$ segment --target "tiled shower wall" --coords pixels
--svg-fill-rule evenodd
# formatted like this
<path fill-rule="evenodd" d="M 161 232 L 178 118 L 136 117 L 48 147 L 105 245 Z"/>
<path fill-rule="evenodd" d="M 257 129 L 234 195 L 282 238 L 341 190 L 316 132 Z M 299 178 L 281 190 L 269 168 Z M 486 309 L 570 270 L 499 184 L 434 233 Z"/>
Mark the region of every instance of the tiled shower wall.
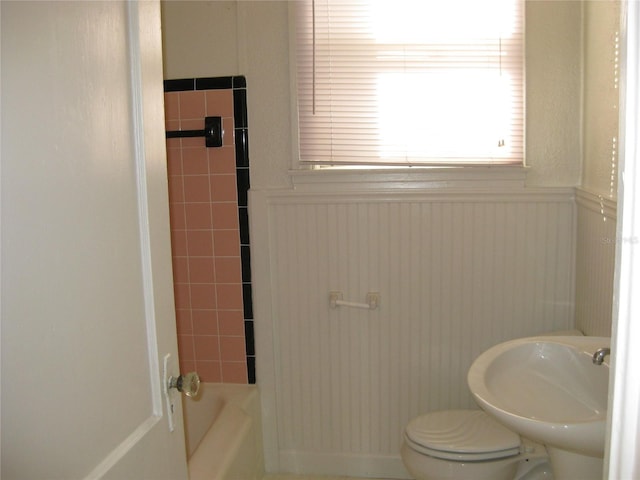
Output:
<path fill-rule="evenodd" d="M 213 78 L 165 80 L 165 114 L 167 131 L 203 130 L 205 116 L 222 116 L 223 132 L 223 147 L 206 148 L 204 137 L 167 139 L 167 152 L 175 300 L 181 372 L 197 370 L 203 382 L 255 383 L 255 359 L 253 349 L 253 316 L 252 312 L 247 203 L 249 180 L 246 99 L 246 82 L 244 77 L 217 77 Z"/>

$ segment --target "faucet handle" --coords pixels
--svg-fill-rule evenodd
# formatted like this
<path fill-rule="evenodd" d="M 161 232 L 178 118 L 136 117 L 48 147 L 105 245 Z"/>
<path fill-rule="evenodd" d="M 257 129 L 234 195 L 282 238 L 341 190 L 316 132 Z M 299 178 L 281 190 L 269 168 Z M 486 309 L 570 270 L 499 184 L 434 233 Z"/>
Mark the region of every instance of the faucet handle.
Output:
<path fill-rule="evenodd" d="M 610 355 L 610 348 L 604 347 L 596 350 L 593 356 L 592 360 L 595 365 L 600 365 L 603 363 L 605 356 Z"/>

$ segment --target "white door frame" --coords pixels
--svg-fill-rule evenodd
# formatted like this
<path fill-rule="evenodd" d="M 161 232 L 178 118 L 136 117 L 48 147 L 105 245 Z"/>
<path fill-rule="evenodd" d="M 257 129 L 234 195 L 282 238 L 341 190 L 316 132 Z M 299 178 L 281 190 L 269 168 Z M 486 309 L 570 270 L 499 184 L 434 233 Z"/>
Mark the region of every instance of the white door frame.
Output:
<path fill-rule="evenodd" d="M 640 3 L 635 0 L 629 0 L 622 3 L 622 47 L 621 78 L 620 150 L 621 165 L 619 187 L 620 222 L 618 226 L 613 310 L 612 349 L 614 353 L 612 360 L 613 381 L 610 387 L 609 418 L 610 429 L 606 471 L 610 480 L 629 480 L 640 476 L 640 368 L 640 268 L 640 159 L 640 98 L 639 94 L 640 72 Z"/>

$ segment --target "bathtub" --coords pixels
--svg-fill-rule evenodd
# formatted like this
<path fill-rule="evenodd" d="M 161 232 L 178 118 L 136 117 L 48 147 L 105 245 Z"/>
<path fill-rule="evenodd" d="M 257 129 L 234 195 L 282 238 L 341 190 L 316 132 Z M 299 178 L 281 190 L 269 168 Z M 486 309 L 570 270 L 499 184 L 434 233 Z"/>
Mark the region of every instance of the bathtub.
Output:
<path fill-rule="evenodd" d="M 259 397 L 257 387 L 249 385 L 202 383 L 197 399 L 184 398 L 183 403 L 186 445 L 190 480 L 261 480 L 264 474 L 264 462 L 262 448 L 262 440 Z"/>

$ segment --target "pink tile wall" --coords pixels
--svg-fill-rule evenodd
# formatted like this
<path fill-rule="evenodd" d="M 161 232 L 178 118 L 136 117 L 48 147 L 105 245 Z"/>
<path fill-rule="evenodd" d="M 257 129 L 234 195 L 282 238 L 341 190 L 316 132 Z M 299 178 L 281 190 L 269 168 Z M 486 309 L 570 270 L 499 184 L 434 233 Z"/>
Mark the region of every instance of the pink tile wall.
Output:
<path fill-rule="evenodd" d="M 221 116 L 223 123 L 223 146 L 219 148 L 205 148 L 203 138 L 181 138 L 167 139 L 170 212 L 173 258 L 175 300 L 181 372 L 196 370 L 204 382 L 247 383 L 247 372 L 244 329 L 240 245 L 234 137 L 233 93 L 231 89 L 216 90 L 201 90 L 165 93 L 166 130 L 191 130 L 204 129 L 204 116 Z"/>

